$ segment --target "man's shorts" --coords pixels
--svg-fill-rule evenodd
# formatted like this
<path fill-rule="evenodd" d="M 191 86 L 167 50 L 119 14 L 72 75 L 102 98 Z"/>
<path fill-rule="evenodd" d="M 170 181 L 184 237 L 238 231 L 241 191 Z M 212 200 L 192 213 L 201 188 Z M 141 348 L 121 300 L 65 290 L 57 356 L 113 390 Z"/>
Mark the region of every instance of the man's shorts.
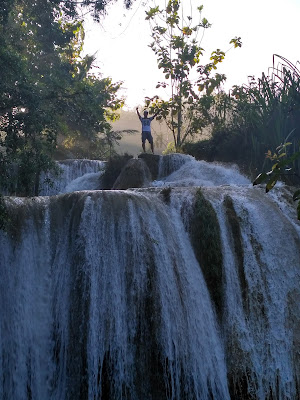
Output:
<path fill-rule="evenodd" d="M 153 138 L 151 134 L 151 132 L 143 131 L 142 134 L 142 143 L 145 143 L 146 140 L 148 140 L 150 144 L 153 144 Z"/>

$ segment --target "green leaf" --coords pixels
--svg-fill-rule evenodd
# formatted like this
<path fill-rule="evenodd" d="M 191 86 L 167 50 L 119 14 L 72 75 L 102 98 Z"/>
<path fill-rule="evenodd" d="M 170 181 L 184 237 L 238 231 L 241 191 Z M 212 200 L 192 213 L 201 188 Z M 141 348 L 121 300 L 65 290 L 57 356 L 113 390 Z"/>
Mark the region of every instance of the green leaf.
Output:
<path fill-rule="evenodd" d="M 277 163 L 272 166 L 272 171 L 274 171 L 274 170 L 279 168 L 279 163 Z"/>
<path fill-rule="evenodd" d="M 266 193 L 267 193 L 271 190 L 272 190 L 276 183 L 277 183 L 279 176 L 279 174 L 275 174 L 268 182 L 266 186 Z"/>
<path fill-rule="evenodd" d="M 182 32 L 184 35 L 190 36 L 192 33 L 193 32 L 191 28 L 187 27 L 183 27 Z"/>
<path fill-rule="evenodd" d="M 241 37 L 236 37 L 232 39 L 231 38 L 230 44 L 233 44 L 234 46 L 234 48 L 241 47 L 242 47 Z"/>
<path fill-rule="evenodd" d="M 300 202 L 299 200 L 297 207 L 297 217 L 299 221 L 300 219 Z"/>
<path fill-rule="evenodd" d="M 209 28 L 211 25 L 206 18 L 203 18 L 201 22 L 200 26 L 204 28 Z"/>
<path fill-rule="evenodd" d="M 253 186 L 260 184 L 265 181 L 268 177 L 269 176 L 265 173 L 260 173 L 255 179 L 253 183 Z"/>
<path fill-rule="evenodd" d="M 291 163 L 296 160 L 296 159 L 300 157 L 300 151 L 296 152 L 290 157 L 281 161 L 279 164 L 278 162 L 279 168 L 281 168 Z"/>
<path fill-rule="evenodd" d="M 281 153 L 278 158 L 282 158 L 282 157 L 286 156 L 286 155 L 285 151 L 284 153 Z"/>
<path fill-rule="evenodd" d="M 159 7 L 158 5 L 157 7 L 155 7 L 151 8 L 148 12 L 146 10 L 146 15 L 147 15 L 145 19 L 148 20 L 153 19 L 156 15 L 156 14 L 160 12 Z"/>
<path fill-rule="evenodd" d="M 299 200 L 300 200 L 300 189 L 299 189 L 295 191 L 293 195 L 293 199 L 294 201 Z"/>

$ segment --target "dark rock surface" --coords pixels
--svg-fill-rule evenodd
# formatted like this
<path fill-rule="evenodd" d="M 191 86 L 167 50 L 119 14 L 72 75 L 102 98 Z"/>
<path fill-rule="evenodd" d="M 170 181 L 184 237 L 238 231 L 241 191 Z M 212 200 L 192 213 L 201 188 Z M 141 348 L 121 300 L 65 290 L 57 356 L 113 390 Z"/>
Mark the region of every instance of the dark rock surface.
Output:
<path fill-rule="evenodd" d="M 143 160 L 147 165 L 151 173 L 152 179 L 152 180 L 156 180 L 158 178 L 159 168 L 159 164 L 161 156 L 152 154 L 145 153 L 141 153 L 138 157 L 138 158 Z"/>
<path fill-rule="evenodd" d="M 124 167 L 115 182 L 112 188 L 118 190 L 122 189 L 124 190 L 130 188 L 139 188 L 148 186 L 152 179 L 151 173 L 146 163 L 141 159 L 130 159 Z"/>

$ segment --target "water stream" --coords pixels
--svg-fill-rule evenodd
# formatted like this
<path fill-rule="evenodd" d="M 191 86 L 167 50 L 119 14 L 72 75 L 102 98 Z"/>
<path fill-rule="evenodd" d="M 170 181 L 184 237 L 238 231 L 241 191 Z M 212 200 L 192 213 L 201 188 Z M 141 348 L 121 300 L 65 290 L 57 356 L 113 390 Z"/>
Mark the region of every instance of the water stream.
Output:
<path fill-rule="evenodd" d="M 0 399 L 32 400 L 95 400 L 209 400 L 250 399 L 295 400 L 299 399 L 300 308 L 300 226 L 285 187 L 267 196 L 261 188 L 253 188 L 249 180 L 234 167 L 195 161 L 192 157 L 177 155 L 172 159 L 161 160 L 159 179 L 149 188 L 121 191 L 96 191 L 99 181 L 90 170 L 67 180 L 59 187 L 62 193 L 68 187 L 72 193 L 26 199 L 5 197 L 10 222 L 0 233 Z M 216 274 L 222 278 L 208 282 L 211 267 L 209 251 L 202 263 L 192 238 L 193 224 L 198 223 L 201 232 L 203 221 L 210 221 L 203 229 L 207 233 L 217 225 L 219 234 L 222 261 Z M 195 220 L 197 204 L 203 195 L 203 220 L 201 212 Z M 215 292 L 221 293 L 220 301 L 216 301 Z M 204 219 L 206 211 L 211 219 Z"/>

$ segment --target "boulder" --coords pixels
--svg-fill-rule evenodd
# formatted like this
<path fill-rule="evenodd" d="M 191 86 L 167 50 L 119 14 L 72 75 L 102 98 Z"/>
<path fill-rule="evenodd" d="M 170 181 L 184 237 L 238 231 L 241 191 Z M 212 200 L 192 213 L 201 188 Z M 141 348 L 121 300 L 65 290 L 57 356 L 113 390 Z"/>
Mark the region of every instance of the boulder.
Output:
<path fill-rule="evenodd" d="M 147 165 L 151 173 L 152 179 L 152 180 L 156 180 L 158 177 L 159 169 L 159 165 L 161 156 L 152 154 L 145 153 L 141 153 L 138 157 L 138 158 L 143 160 Z"/>
<path fill-rule="evenodd" d="M 123 168 L 120 174 L 113 185 L 112 189 L 118 190 L 122 189 L 124 190 L 130 188 L 139 188 L 148 186 L 152 179 L 150 171 L 146 163 L 141 159 L 130 159 L 127 163 Z"/>

